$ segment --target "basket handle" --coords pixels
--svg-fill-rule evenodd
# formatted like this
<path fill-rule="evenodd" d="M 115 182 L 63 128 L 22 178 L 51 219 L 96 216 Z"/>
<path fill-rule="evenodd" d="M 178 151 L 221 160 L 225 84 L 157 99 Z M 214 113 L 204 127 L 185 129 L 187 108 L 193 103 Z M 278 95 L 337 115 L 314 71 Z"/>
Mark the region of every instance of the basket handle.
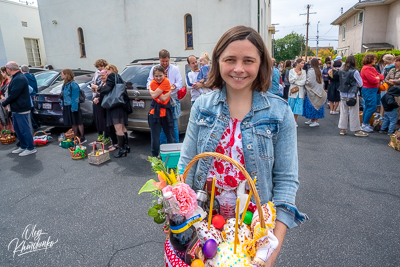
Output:
<path fill-rule="evenodd" d="M 36 135 L 36 134 L 41 133 L 42 133 L 47 136 L 47 133 L 43 131 L 38 131 L 34 133 L 33 137 L 37 136 Z"/>
<path fill-rule="evenodd" d="M 261 226 L 262 228 L 266 228 L 260 198 L 254 183 L 252 179 L 244 167 L 236 161 L 229 157 L 225 155 L 219 153 L 213 152 L 205 152 L 195 156 L 189 163 L 185 169 L 185 170 L 182 177 L 183 182 L 185 181 L 188 174 L 191 168 L 194 164 L 195 163 L 202 158 L 211 157 L 212 157 L 224 160 L 232 164 L 238 168 L 245 177 L 248 183 L 251 190 L 256 203 L 259 215 Z"/>
<path fill-rule="evenodd" d="M 102 151 L 104 155 L 105 148 L 104 143 L 100 142 L 93 142 L 93 153 L 97 147 L 97 144 L 101 144 L 102 146 L 103 151 Z"/>
<path fill-rule="evenodd" d="M 77 139 L 78 143 L 78 144 L 81 149 L 81 142 L 79 137 L 77 136 L 75 136 L 74 139 L 74 146 Z"/>

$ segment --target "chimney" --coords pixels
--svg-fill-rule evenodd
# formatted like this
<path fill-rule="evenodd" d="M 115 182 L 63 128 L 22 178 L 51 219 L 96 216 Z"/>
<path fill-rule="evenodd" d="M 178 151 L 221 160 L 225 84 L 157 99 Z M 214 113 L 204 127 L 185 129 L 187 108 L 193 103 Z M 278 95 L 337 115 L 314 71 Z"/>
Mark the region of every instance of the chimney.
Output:
<path fill-rule="evenodd" d="M 341 7 L 341 14 L 343 14 L 343 7 Z"/>

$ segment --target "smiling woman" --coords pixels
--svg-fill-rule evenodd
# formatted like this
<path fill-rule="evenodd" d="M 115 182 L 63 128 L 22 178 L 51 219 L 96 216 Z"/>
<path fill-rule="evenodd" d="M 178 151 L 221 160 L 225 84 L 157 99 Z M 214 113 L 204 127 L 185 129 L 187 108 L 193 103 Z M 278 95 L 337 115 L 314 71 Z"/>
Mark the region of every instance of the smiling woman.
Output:
<path fill-rule="evenodd" d="M 257 187 L 262 205 L 272 200 L 277 210 L 276 225 L 272 231 L 279 241 L 279 245 L 270 257 L 258 253 L 254 260 L 259 264 L 273 266 L 287 229 L 295 227 L 308 219 L 306 215 L 299 212 L 295 205 L 296 192 L 299 185 L 298 176 L 298 165 L 296 127 L 293 114 L 287 103 L 279 97 L 267 92 L 271 84 L 272 65 L 270 56 L 261 37 L 254 29 L 243 26 L 238 26 L 229 30 L 221 37 L 213 51 L 212 65 L 206 87 L 213 88 L 213 92 L 202 96 L 197 99 L 192 108 L 188 127 L 181 151 L 181 155 L 178 168 L 182 171 L 196 155 L 206 152 L 217 152 L 230 157 L 244 166 L 253 179 L 257 178 Z M 246 182 L 234 166 L 230 163 L 220 159 L 206 159 L 202 158 L 191 169 L 186 179 L 186 183 L 196 190 L 203 190 L 207 178 L 216 178 L 216 193 L 221 203 L 227 193 L 236 195 L 239 185 Z"/>

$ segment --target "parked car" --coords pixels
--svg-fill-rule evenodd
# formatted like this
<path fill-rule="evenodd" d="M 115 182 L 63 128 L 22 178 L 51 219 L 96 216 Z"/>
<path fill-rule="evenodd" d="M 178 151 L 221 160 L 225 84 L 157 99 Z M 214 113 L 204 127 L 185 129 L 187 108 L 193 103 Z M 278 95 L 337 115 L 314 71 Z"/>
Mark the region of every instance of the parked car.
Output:
<path fill-rule="evenodd" d="M 60 103 L 59 95 L 60 95 L 63 83 L 58 83 L 47 88 L 36 94 L 34 101 L 34 113 L 36 114 L 40 124 L 48 126 L 64 126 L 63 115 Z M 75 79 L 81 89 L 85 91 L 86 98 L 85 102 L 80 105 L 82 113 L 83 123 L 85 127 L 93 125 L 93 121 L 92 92 L 90 88 L 91 81 L 94 74 L 86 74 L 84 75 L 76 76 Z"/>
<path fill-rule="evenodd" d="M 148 114 L 152 99 L 146 86 L 149 73 L 153 65 L 159 64 L 159 58 L 151 58 L 149 59 L 143 59 L 135 60 L 128 64 L 121 74 L 121 76 L 125 82 L 132 85 L 133 90 L 128 90 L 128 94 L 130 98 L 133 109 L 133 113 L 128 116 L 128 130 L 137 131 L 145 131 L 149 132 L 150 130 L 148 123 Z M 190 92 L 187 92 L 186 96 L 181 101 L 181 115 L 178 121 L 178 129 L 180 133 L 185 132 L 188 124 L 191 106 L 191 99 Z M 185 77 L 187 72 L 191 70 L 187 65 L 186 57 L 182 57 L 180 58 L 171 58 L 169 63 L 177 66 L 182 77 L 182 87 L 186 87 L 186 82 Z"/>
<path fill-rule="evenodd" d="M 62 81 L 61 74 L 62 69 L 56 69 L 54 70 L 45 70 L 34 74 L 37 81 L 38 88 L 38 92 L 39 92 L 57 83 Z M 94 71 L 75 69 L 71 69 L 74 74 L 74 76 L 77 76 L 87 74 L 92 74 L 95 72 Z"/>
<path fill-rule="evenodd" d="M 36 74 L 36 73 L 46 71 L 46 69 L 34 67 L 29 67 L 29 73 Z"/>

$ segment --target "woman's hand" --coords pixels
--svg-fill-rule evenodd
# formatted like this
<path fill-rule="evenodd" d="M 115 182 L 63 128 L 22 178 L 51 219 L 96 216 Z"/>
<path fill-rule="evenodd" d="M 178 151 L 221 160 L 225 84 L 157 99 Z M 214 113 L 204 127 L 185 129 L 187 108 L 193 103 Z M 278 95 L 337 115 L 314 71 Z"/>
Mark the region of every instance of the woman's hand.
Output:
<path fill-rule="evenodd" d="M 99 98 L 94 98 L 93 101 L 93 103 L 98 104 L 99 102 Z"/>
<path fill-rule="evenodd" d="M 279 253 L 282 246 L 287 229 L 287 226 L 283 223 L 277 220 L 276 223 L 275 229 L 274 230 L 274 234 L 277 238 L 279 240 L 279 244 L 277 248 L 276 248 L 268 259 L 265 266 L 268 267 L 273 267 L 275 263 L 277 257 Z"/>
<path fill-rule="evenodd" d="M 97 93 L 98 85 L 92 84 L 91 86 L 91 90 L 95 93 Z"/>
<path fill-rule="evenodd" d="M 158 98 L 160 101 L 165 101 L 170 97 L 171 93 L 171 91 L 170 91 L 165 94 L 160 95 Z"/>

